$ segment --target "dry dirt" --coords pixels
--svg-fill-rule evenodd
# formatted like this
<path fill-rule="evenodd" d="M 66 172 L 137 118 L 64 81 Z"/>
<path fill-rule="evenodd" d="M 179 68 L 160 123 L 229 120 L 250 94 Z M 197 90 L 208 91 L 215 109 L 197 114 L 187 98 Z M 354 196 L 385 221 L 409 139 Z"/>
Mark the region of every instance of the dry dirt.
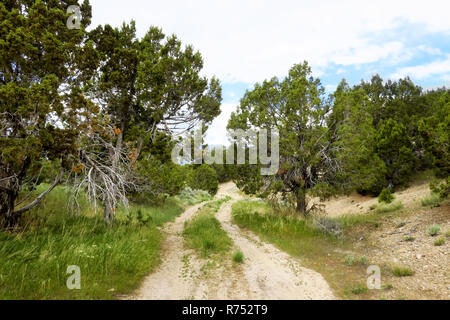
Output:
<path fill-rule="evenodd" d="M 406 267 L 416 273 L 412 276 L 399 278 L 391 276 L 382 278 L 382 283 L 392 285 L 392 289 L 384 292 L 382 296 L 387 299 L 450 299 L 450 238 L 447 237 L 445 244 L 441 246 L 434 246 L 435 239 L 446 238 L 445 233 L 450 231 L 450 206 L 448 203 L 438 208 L 430 209 L 417 208 L 411 213 L 388 222 L 378 231 L 371 233 L 368 239 L 371 248 L 365 252 L 372 264 Z M 434 224 L 441 226 L 441 231 L 438 236 L 432 237 L 427 232 L 428 227 Z M 408 237 L 413 237 L 414 241 L 404 241 Z"/>
<path fill-rule="evenodd" d="M 243 231 L 231 222 L 231 205 L 242 198 L 236 187 L 232 182 L 220 186 L 217 198 L 221 198 L 227 195 L 233 198 L 221 207 L 217 216 L 223 227 L 233 241 L 235 247 L 240 249 L 244 254 L 244 264 L 233 265 L 231 257 L 212 266 L 210 261 L 201 259 L 193 252 L 184 247 L 181 233 L 185 222 L 193 216 L 201 205 L 197 205 L 189 208 L 172 223 L 167 224 L 164 229 L 166 236 L 162 249 L 163 255 L 163 261 L 159 268 L 145 279 L 139 289 L 127 299 L 139 299 L 152 300 L 165 299 L 170 300 L 181 299 L 238 300 L 244 299 L 255 300 L 271 300 L 336 299 L 327 283 L 319 273 L 301 266 L 301 262 L 269 244 L 263 242 L 256 236 L 248 231 Z"/>
<path fill-rule="evenodd" d="M 325 202 L 325 209 L 329 217 L 337 217 L 346 214 L 361 214 L 370 211 L 370 206 L 378 204 L 378 199 L 370 196 L 364 196 L 354 193 L 350 196 L 338 197 Z M 408 208 L 420 206 L 420 200 L 429 195 L 429 182 L 423 182 L 421 183 L 415 184 L 403 191 L 397 192 L 394 195 L 396 201 L 401 201 L 406 209 Z M 317 202 L 318 198 L 313 200 Z"/>
<path fill-rule="evenodd" d="M 396 201 L 400 200 L 405 207 L 402 211 L 391 213 L 393 217 L 384 219 L 378 230 L 364 234 L 365 241 L 355 243 L 354 254 L 365 255 L 371 264 L 382 266 L 382 283 L 392 288 L 378 293 L 379 298 L 394 299 L 450 299 L 450 239 L 444 235 L 450 231 L 450 201 L 444 202 L 439 208 L 423 208 L 420 200 L 430 195 L 429 181 L 423 181 L 413 185 L 406 190 L 395 193 Z M 370 211 L 369 206 L 379 203 L 377 198 L 363 196 L 356 194 L 346 197 L 341 197 L 326 202 L 326 209 L 328 216 L 335 217 L 345 214 L 364 214 Z M 416 273 L 410 277 L 396 277 L 383 270 L 383 266 L 389 269 L 396 266 L 406 267 Z M 433 237 L 427 233 L 427 228 L 435 224 L 439 225 L 441 229 L 440 235 Z M 434 246 L 435 239 L 446 238 L 445 244 L 441 246 Z M 404 241 L 409 237 L 415 239 L 412 241 Z"/>

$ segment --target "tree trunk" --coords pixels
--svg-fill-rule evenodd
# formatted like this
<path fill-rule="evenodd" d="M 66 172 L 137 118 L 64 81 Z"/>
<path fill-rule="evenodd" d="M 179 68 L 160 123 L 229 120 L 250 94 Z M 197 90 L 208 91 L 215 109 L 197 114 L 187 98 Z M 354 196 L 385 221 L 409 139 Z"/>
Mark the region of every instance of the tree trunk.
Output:
<path fill-rule="evenodd" d="M 105 202 L 104 200 L 104 213 L 103 218 L 105 223 L 110 225 L 111 224 L 113 223 L 114 219 L 114 214 L 113 210 L 112 205 L 109 199 L 108 198 Z"/>
<path fill-rule="evenodd" d="M 301 213 L 302 215 L 306 216 L 307 212 L 307 211 L 306 190 L 301 188 L 297 190 L 296 197 L 297 206 L 296 208 L 297 212 Z"/>
<path fill-rule="evenodd" d="M 0 210 L 1 208 L 0 217 L 0 227 L 7 229 L 13 228 L 17 223 L 18 219 L 18 215 L 14 215 L 14 207 L 15 201 L 18 196 L 18 192 L 11 190 L 6 191 L 2 191 L 2 194 L 0 198 L 1 203 L 0 204 Z"/>

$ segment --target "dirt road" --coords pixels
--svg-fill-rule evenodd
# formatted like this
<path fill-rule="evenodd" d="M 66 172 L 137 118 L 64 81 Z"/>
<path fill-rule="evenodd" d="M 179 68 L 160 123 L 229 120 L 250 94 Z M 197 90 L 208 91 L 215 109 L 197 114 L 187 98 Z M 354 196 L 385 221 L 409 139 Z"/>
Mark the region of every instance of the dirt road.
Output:
<path fill-rule="evenodd" d="M 216 199 L 229 195 L 233 200 L 224 204 L 216 215 L 225 230 L 233 241 L 235 247 L 239 248 L 244 254 L 245 258 L 244 264 L 233 266 L 230 258 L 214 267 L 209 267 L 211 262 L 198 258 L 193 251 L 184 248 L 181 233 L 185 222 L 194 216 L 201 204 L 189 208 L 172 223 L 166 224 L 164 231 L 167 235 L 163 245 L 163 261 L 159 268 L 144 280 L 139 290 L 128 299 L 141 299 L 152 300 L 165 299 L 170 300 L 185 299 L 233 300 L 238 299 L 261 300 L 275 300 L 282 299 L 293 300 L 316 299 L 336 299 L 327 283 L 320 274 L 312 270 L 303 268 L 298 260 L 281 251 L 272 245 L 260 241 L 259 237 L 248 231 L 244 231 L 232 223 L 231 207 L 234 202 L 242 199 L 233 183 L 221 184 Z"/>

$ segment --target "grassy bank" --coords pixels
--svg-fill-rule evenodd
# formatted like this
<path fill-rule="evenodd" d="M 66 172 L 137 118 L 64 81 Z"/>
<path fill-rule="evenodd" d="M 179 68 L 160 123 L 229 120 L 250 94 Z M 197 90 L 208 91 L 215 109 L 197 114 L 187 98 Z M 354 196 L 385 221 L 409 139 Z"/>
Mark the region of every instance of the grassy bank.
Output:
<path fill-rule="evenodd" d="M 118 210 L 115 224 L 110 227 L 105 226 L 100 216 L 94 214 L 94 210 L 85 199 L 80 199 L 80 211 L 76 214 L 68 214 L 67 189 L 61 187 L 54 190 L 39 208 L 27 213 L 23 220 L 21 231 L 16 233 L 0 232 L 0 299 L 114 299 L 120 294 L 129 293 L 137 287 L 142 278 L 150 272 L 159 262 L 159 253 L 162 236 L 157 227 L 179 215 L 183 210 L 183 205 L 178 200 L 168 199 L 163 205 L 151 206 L 143 204 L 130 206 L 130 211 Z M 65 284 L 69 276 L 66 272 L 69 265 L 79 266 L 81 271 L 81 290 L 69 290 Z"/>
<path fill-rule="evenodd" d="M 338 237 L 334 232 L 326 232 L 311 220 L 305 220 L 295 216 L 278 213 L 264 202 L 246 201 L 239 201 L 232 206 L 233 221 L 242 228 L 250 229 L 266 241 L 272 243 L 293 256 L 299 257 L 304 265 L 321 273 L 338 296 L 348 299 L 360 299 L 373 298 L 373 294 L 381 294 L 366 289 L 366 283 L 367 277 L 366 270 L 370 262 L 363 254 L 359 255 L 349 254 L 354 251 L 354 244 L 362 240 L 361 235 L 379 227 L 383 220 L 388 218 L 386 214 L 382 215 L 381 211 L 363 215 L 349 215 L 334 219 L 326 219 L 324 225 L 333 230 L 340 229 L 341 233 Z"/>

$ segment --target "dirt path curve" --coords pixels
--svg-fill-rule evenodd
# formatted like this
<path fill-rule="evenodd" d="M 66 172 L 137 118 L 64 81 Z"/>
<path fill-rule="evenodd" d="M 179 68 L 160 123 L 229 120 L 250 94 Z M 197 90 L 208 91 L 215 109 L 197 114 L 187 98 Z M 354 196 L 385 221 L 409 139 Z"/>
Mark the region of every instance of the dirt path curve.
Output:
<path fill-rule="evenodd" d="M 281 251 L 272 245 L 263 242 L 251 232 L 242 230 L 232 223 L 231 212 L 231 205 L 242 198 L 233 182 L 221 185 L 216 198 L 221 198 L 228 195 L 233 199 L 224 204 L 216 215 L 225 230 L 238 248 L 244 253 L 245 261 L 242 265 L 232 266 L 231 257 L 209 273 L 203 273 L 205 262 L 200 259 L 191 251 L 183 248 L 183 239 L 180 234 L 183 229 L 184 222 L 190 219 L 197 211 L 201 204 L 189 208 L 172 223 L 167 224 L 164 230 L 167 234 L 163 247 L 163 262 L 156 272 L 147 277 L 140 288 L 130 299 L 196 299 L 229 300 L 245 299 L 254 300 L 272 300 L 336 299 L 324 278 L 318 273 L 312 270 L 303 268 L 298 260 Z"/>

